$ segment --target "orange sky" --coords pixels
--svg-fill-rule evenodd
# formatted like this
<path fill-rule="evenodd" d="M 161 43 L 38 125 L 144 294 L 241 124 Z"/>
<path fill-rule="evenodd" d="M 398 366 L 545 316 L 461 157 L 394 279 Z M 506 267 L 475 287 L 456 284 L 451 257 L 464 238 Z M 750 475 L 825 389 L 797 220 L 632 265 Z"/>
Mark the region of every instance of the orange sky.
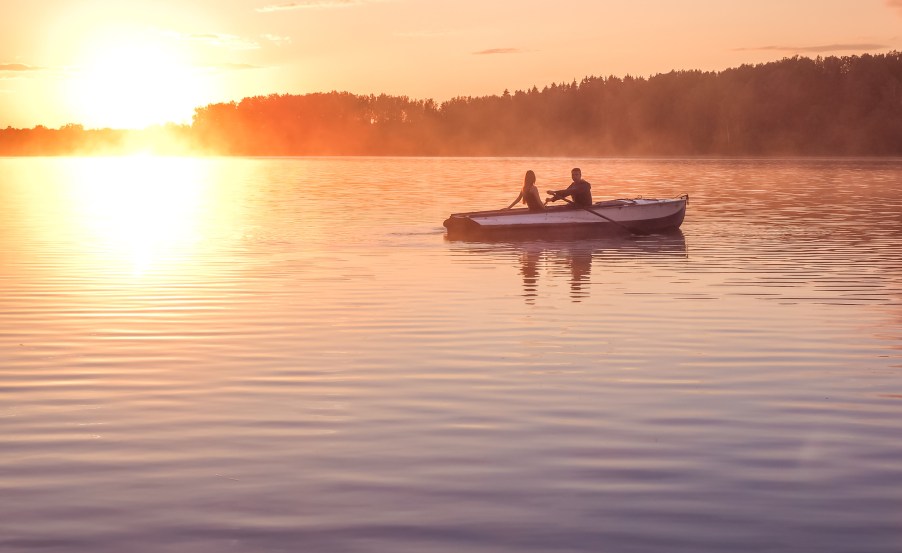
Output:
<path fill-rule="evenodd" d="M 457 95 L 484 95 L 568 81 L 590 75 L 651 75 L 676 69 L 720 70 L 745 63 L 765 62 L 792 55 L 817 56 L 877 53 L 902 49 L 902 0 L 347 0 L 128 0 L 0 0 L 0 128 L 81 123 L 88 127 L 139 127 L 167 121 L 189 123 L 194 107 L 254 95 L 345 90 L 358 94 L 385 93 L 442 101 Z"/>

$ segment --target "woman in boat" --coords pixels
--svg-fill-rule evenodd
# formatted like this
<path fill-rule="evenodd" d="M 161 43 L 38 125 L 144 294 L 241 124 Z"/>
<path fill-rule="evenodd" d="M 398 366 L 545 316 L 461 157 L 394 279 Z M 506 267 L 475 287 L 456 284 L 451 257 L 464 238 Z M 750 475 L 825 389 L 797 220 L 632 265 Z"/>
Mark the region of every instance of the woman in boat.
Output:
<path fill-rule="evenodd" d="M 536 175 L 532 170 L 528 170 L 525 175 L 523 187 L 519 195 L 507 209 L 511 209 L 515 205 L 522 200 L 528 207 L 530 211 L 542 211 L 546 208 L 536 185 Z"/>
<path fill-rule="evenodd" d="M 572 196 L 573 203 L 583 206 L 591 206 L 593 202 L 590 183 L 582 179 L 580 168 L 573 168 L 571 172 L 572 182 L 568 188 L 561 190 L 549 190 L 547 193 L 551 196 L 550 201 L 556 201 L 560 199 L 564 199 L 568 196 Z"/>

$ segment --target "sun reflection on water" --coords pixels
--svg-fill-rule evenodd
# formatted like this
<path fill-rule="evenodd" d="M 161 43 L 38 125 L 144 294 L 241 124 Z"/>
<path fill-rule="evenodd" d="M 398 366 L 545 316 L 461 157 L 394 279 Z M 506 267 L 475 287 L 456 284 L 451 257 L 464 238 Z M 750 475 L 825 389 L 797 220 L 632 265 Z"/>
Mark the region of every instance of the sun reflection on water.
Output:
<path fill-rule="evenodd" d="M 191 263 L 197 245 L 202 239 L 202 218 L 213 197 L 209 175 L 202 163 L 192 158 L 162 158 L 151 156 L 133 156 L 124 158 L 82 159 L 71 170 L 71 180 L 64 195 L 71 204 L 70 232 L 84 245 L 86 255 L 97 271 L 127 271 L 134 277 L 146 277 L 153 273 L 172 270 L 174 265 Z"/>

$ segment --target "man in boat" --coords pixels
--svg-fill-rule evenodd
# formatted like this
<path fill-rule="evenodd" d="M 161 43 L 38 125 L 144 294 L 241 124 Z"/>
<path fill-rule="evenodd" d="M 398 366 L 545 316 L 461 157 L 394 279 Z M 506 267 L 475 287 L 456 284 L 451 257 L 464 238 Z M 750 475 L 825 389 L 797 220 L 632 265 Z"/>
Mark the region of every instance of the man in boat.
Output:
<path fill-rule="evenodd" d="M 573 181 L 568 188 L 556 191 L 552 190 L 546 191 L 551 196 L 550 201 L 556 201 L 571 196 L 574 204 L 590 207 L 593 203 L 590 183 L 582 179 L 580 168 L 572 168 L 571 175 Z"/>

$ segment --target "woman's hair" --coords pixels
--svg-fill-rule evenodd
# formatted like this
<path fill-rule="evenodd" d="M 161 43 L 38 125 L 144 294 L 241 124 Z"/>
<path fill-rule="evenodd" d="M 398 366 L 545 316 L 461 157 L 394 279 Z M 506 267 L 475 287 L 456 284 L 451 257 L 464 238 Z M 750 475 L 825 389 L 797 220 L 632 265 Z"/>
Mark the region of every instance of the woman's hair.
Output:
<path fill-rule="evenodd" d="M 524 185 L 530 185 L 535 184 L 536 180 L 536 176 L 533 170 L 527 170 L 524 181 Z"/>

